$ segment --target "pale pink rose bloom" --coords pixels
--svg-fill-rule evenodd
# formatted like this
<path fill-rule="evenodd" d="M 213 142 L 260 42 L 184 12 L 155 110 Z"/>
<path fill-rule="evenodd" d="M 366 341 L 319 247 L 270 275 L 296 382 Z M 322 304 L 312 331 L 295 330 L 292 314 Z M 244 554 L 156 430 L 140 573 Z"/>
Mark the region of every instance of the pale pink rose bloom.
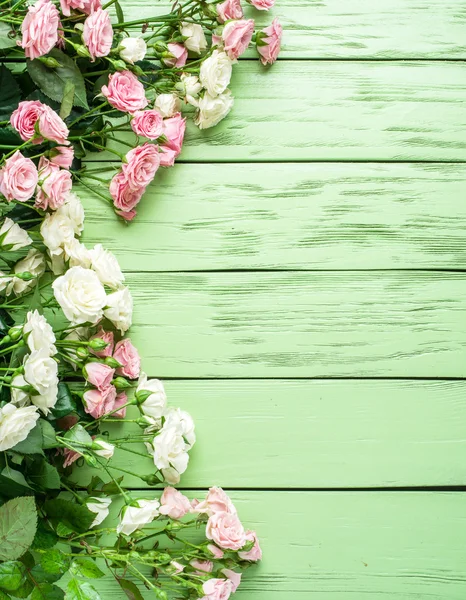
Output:
<path fill-rule="evenodd" d="M 117 210 L 130 216 L 134 212 L 134 208 L 139 202 L 145 189 L 132 190 L 124 173 L 120 171 L 113 177 L 109 187 L 110 193 L 114 201 L 114 205 Z M 132 217 L 126 220 L 130 220 L 135 217 L 135 212 Z"/>
<path fill-rule="evenodd" d="M 3 167 L 0 171 L 0 192 L 8 201 L 15 200 L 22 202 L 29 200 L 33 196 L 38 180 L 38 171 L 33 161 L 25 157 L 17 150 L 11 157 L 7 159 Z"/>
<path fill-rule="evenodd" d="M 214 565 L 212 561 L 206 560 L 205 560 L 194 559 L 190 561 L 190 565 L 194 568 L 201 572 L 205 573 L 209 573 L 213 571 Z"/>
<path fill-rule="evenodd" d="M 84 42 L 88 49 L 91 56 L 92 62 L 98 57 L 103 57 L 108 55 L 112 46 L 113 38 L 113 32 L 108 11 L 99 8 L 89 15 L 84 22 L 83 37 Z"/>
<path fill-rule="evenodd" d="M 103 350 L 97 351 L 90 349 L 91 353 L 101 358 L 112 356 L 114 347 L 114 335 L 112 331 L 105 331 L 101 326 L 99 331 L 89 339 L 101 339 L 108 344 Z"/>
<path fill-rule="evenodd" d="M 230 581 L 232 584 L 232 593 L 235 593 L 239 586 L 241 582 L 241 573 L 238 573 L 233 571 L 229 569 L 223 569 L 222 572 Z"/>
<path fill-rule="evenodd" d="M 113 410 L 120 408 L 120 410 L 114 412 L 112 416 L 116 418 L 125 418 L 126 414 L 126 405 L 128 401 L 126 392 L 120 392 L 116 397 Z"/>
<path fill-rule="evenodd" d="M 178 155 L 175 151 L 169 148 L 164 145 L 159 146 L 160 154 L 160 166 L 165 167 L 170 167 L 174 166 L 175 160 Z"/>
<path fill-rule="evenodd" d="M 43 105 L 42 110 L 39 116 L 38 128 L 42 137 L 48 140 L 56 142 L 57 144 L 66 145 L 69 132 L 68 128 L 64 122 L 56 112 L 52 108 L 47 105 Z"/>
<path fill-rule="evenodd" d="M 157 145 L 155 145 L 148 142 L 129 151 L 125 157 L 127 162 L 122 164 L 122 171 L 128 182 L 130 188 L 136 191 L 145 189 L 155 176 L 160 164 L 160 159 Z"/>
<path fill-rule="evenodd" d="M 172 573 L 176 575 L 179 574 L 183 572 L 185 568 L 185 566 L 176 561 L 171 561 L 170 563 L 175 569 L 174 573 Z"/>
<path fill-rule="evenodd" d="M 85 374 L 87 381 L 101 391 L 105 390 L 110 385 L 116 370 L 105 364 L 97 362 L 90 362 L 85 365 Z"/>
<path fill-rule="evenodd" d="M 46 54 L 51 51 L 58 41 L 58 28 L 60 19 L 58 10 L 50 0 L 38 0 L 34 5 L 30 6 L 21 26 L 22 38 L 20 45 L 24 48 L 26 57 L 32 60 Z"/>
<path fill-rule="evenodd" d="M 273 7 L 275 3 L 275 0 L 248 0 L 250 4 L 258 10 L 263 10 L 267 11 Z"/>
<path fill-rule="evenodd" d="M 66 16 L 70 16 L 71 12 L 70 9 L 74 9 L 89 15 L 93 12 L 97 10 L 101 7 L 101 0 L 60 0 L 60 6 L 62 13 Z"/>
<path fill-rule="evenodd" d="M 222 33 L 222 37 L 225 51 L 231 60 L 235 60 L 245 52 L 251 41 L 254 31 L 254 20 L 250 19 L 246 20 L 229 21 L 225 26 Z"/>
<path fill-rule="evenodd" d="M 282 27 L 277 18 L 275 18 L 270 26 L 262 30 L 258 37 L 261 41 L 261 43 L 265 43 L 267 45 L 257 45 L 257 50 L 259 53 L 262 64 L 272 64 L 277 60 L 281 47 Z"/>
<path fill-rule="evenodd" d="M 132 72 L 126 70 L 110 74 L 107 86 L 102 86 L 101 90 L 102 94 L 106 97 L 108 102 L 115 108 L 123 112 L 134 113 L 145 108 L 148 103 L 143 85 Z"/>
<path fill-rule="evenodd" d="M 10 124 L 19 134 L 22 140 L 25 141 L 31 140 L 36 134 L 35 126 L 42 111 L 44 105 L 39 101 L 21 101 L 16 109 L 12 114 L 10 118 Z M 43 139 L 38 137 L 34 141 L 34 143 L 40 143 Z"/>
<path fill-rule="evenodd" d="M 216 559 L 222 559 L 224 555 L 224 552 L 219 548 L 213 544 L 209 544 L 208 543 L 207 548 Z"/>
<path fill-rule="evenodd" d="M 163 515 L 168 516 L 173 519 L 180 519 L 190 511 L 191 506 L 189 500 L 179 491 L 172 487 L 166 487 L 160 499 L 161 506 L 159 512 Z"/>
<path fill-rule="evenodd" d="M 86 391 L 83 396 L 85 412 L 89 414 L 95 418 L 99 418 L 107 414 L 113 410 L 116 398 L 116 388 L 112 385 L 102 391 L 95 389 Z"/>
<path fill-rule="evenodd" d="M 50 159 L 52 163 L 62 168 L 66 169 L 70 168 L 74 158 L 74 150 L 72 145 L 67 146 L 58 146 L 52 149 Z"/>
<path fill-rule="evenodd" d="M 206 499 L 196 505 L 195 507 L 193 506 L 192 512 L 201 514 L 204 513 L 210 516 L 216 513 L 225 513 L 236 514 L 236 509 L 231 500 L 221 487 L 213 487 L 209 489 Z"/>
<path fill-rule="evenodd" d="M 218 512 L 209 517 L 206 527 L 206 537 L 210 540 L 214 541 L 220 548 L 236 551 L 240 550 L 246 544 L 246 533 L 237 515 L 224 512 Z"/>
<path fill-rule="evenodd" d="M 74 463 L 77 460 L 83 455 L 78 452 L 76 452 L 70 449 L 65 448 L 63 452 L 65 458 L 64 460 L 63 467 L 67 467 Z"/>
<path fill-rule="evenodd" d="M 120 210 L 122 211 L 115 211 L 117 215 L 121 217 L 128 222 L 133 220 L 136 216 L 137 215 L 137 211 L 133 210 L 128 211 L 124 211 Z"/>
<path fill-rule="evenodd" d="M 112 357 L 119 362 L 122 366 L 121 368 L 117 368 L 117 374 L 132 379 L 138 379 L 140 372 L 140 366 L 141 362 L 139 354 L 137 350 L 128 338 L 126 338 L 117 343 Z"/>
<path fill-rule="evenodd" d="M 167 141 L 163 143 L 163 147 L 173 150 L 176 154 L 175 158 L 180 154 L 182 147 L 186 126 L 186 119 L 182 117 L 181 113 L 177 113 L 172 117 L 165 119 L 163 123 L 163 133 L 167 139 Z"/>
<path fill-rule="evenodd" d="M 200 600 L 228 600 L 232 594 L 233 588 L 232 582 L 230 580 L 220 579 L 211 579 L 203 583 L 203 593 L 206 595 Z"/>
<path fill-rule="evenodd" d="M 238 552 L 239 557 L 243 560 L 247 560 L 256 562 L 262 559 L 262 552 L 256 532 L 250 530 L 246 532 L 246 541 L 249 542 L 254 541 L 254 545 L 250 551 L 246 552 Z"/>
<path fill-rule="evenodd" d="M 64 202 L 66 195 L 71 191 L 72 185 L 71 173 L 67 170 L 63 170 L 53 164 L 45 157 L 41 157 L 39 164 L 39 180 L 35 203 L 35 206 L 44 210 L 48 208 L 55 210 L 61 206 Z"/>
<path fill-rule="evenodd" d="M 155 110 L 144 110 L 135 112 L 130 124 L 133 131 L 138 135 L 140 135 L 152 140 L 156 140 L 162 134 L 163 128 L 163 119 L 159 112 Z"/>
<path fill-rule="evenodd" d="M 243 16 L 243 12 L 240 0 L 225 0 L 222 4 L 217 4 L 217 8 L 218 20 L 221 24 L 233 19 L 241 19 Z"/>
<path fill-rule="evenodd" d="M 188 52 L 184 45 L 177 43 L 168 43 L 167 46 L 168 50 L 173 57 L 162 59 L 166 66 L 171 67 L 183 67 L 186 63 L 188 56 Z"/>

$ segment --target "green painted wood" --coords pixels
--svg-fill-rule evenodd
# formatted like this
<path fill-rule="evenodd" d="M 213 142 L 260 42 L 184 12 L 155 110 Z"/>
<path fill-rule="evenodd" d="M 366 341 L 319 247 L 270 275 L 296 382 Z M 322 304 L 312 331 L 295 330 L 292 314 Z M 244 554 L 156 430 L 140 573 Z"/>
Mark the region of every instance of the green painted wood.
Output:
<path fill-rule="evenodd" d="M 466 500 L 465 495 L 450 493 L 326 493 L 285 492 L 236 492 L 231 494 L 242 520 L 258 531 L 264 551 L 264 561 L 246 573 L 235 598 L 246 600 L 288 600 L 292 598 L 316 600 L 360 600 L 365 597 L 374 600 L 464 600 L 466 593 L 466 579 L 464 569 L 466 554 L 464 541 L 466 534 Z M 119 597 L 115 582 L 107 578 L 92 581 L 102 592 L 104 599 Z"/>
<path fill-rule="evenodd" d="M 243 61 L 234 68 L 232 87 L 236 100 L 232 113 L 216 127 L 201 131 L 189 120 L 184 148 L 180 160 L 184 161 L 219 162 L 295 161 L 326 160 L 396 161 L 405 160 L 464 161 L 466 157 L 466 71 L 460 62 L 408 62 L 283 61 L 266 70 L 257 62 Z M 94 152 L 93 160 L 101 160 L 106 157 Z M 127 152 L 127 147 L 116 144 L 121 152 Z M 128 134 L 127 141 L 135 139 Z M 108 153 L 106 158 L 116 158 Z"/>
<path fill-rule="evenodd" d="M 466 55 L 466 25 L 463 0 L 420 0 L 413 2 L 401 0 L 346 0 L 343 5 L 339 0 L 279 0 L 270 13 L 260 12 L 246 7 L 246 16 L 254 18 L 259 27 L 268 25 L 273 17 L 278 17 L 284 28 L 284 42 L 280 58 L 336 58 L 349 59 L 372 58 L 448 58 L 464 59 Z M 128 19 L 137 19 L 167 12 L 172 3 L 155 0 L 149 4 L 143 0 L 132 0 L 124 3 L 125 14 Z M 247 56 L 255 56 L 251 50 Z"/>
<path fill-rule="evenodd" d="M 181 487 L 207 487 L 213 483 L 236 488 L 328 488 L 391 487 L 463 485 L 466 479 L 465 399 L 466 381 L 334 380 L 217 380 L 213 381 L 165 381 L 169 404 L 188 410 L 196 419 L 197 442 L 191 453 L 190 466 L 181 479 Z M 134 473 L 150 474 L 154 468 L 151 462 L 131 453 L 117 451 L 113 463 Z M 139 430 L 131 424 L 107 424 L 111 437 L 118 438 Z M 84 468 L 74 472 L 78 482 L 86 485 L 95 470 Z M 126 485 L 136 488 L 145 487 L 140 478 L 125 477 Z"/>
<path fill-rule="evenodd" d="M 116 253 L 123 269 L 143 271 L 258 269 L 317 269 L 465 268 L 466 264 L 466 205 L 463 200 L 466 187 L 466 166 L 451 164 L 279 164 L 197 165 L 179 164 L 174 169 L 160 170 L 139 206 L 137 219 L 128 228 L 116 219 L 106 204 L 83 187 L 78 191 L 86 208 L 85 242 L 90 245 L 99 242 Z"/>
<path fill-rule="evenodd" d="M 134 273 L 127 277 L 135 302 L 133 336 L 144 358 L 146 371 L 161 377 L 345 377 L 465 377 L 466 371 L 466 276 L 458 273 L 385 271 L 363 272 L 343 271 L 306 273 L 293 272 L 195 273 Z"/>

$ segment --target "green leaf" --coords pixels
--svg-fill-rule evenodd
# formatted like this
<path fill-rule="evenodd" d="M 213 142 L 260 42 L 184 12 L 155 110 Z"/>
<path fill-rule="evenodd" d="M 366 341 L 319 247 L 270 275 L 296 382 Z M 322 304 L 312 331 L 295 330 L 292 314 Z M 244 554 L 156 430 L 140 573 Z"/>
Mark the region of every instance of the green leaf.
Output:
<path fill-rule="evenodd" d="M 53 427 L 47 420 L 43 419 L 39 419 L 38 423 L 39 423 L 42 433 L 43 442 L 42 445 L 43 449 L 48 449 L 57 447 L 59 445 L 56 439 L 56 433 Z"/>
<path fill-rule="evenodd" d="M 8 592 L 12 592 L 22 585 L 26 578 L 26 569 L 22 562 L 18 561 L 7 561 L 9 562 L 0 563 L 0 588 Z"/>
<path fill-rule="evenodd" d="M 0 600 L 10 600 L 11 597 L 4 592 L 0 590 Z"/>
<path fill-rule="evenodd" d="M 27 482 L 23 474 L 19 471 L 15 470 L 10 467 L 5 467 L 0 474 L 0 493 L 10 498 L 18 496 L 23 496 L 30 495 L 34 492 Z"/>
<path fill-rule="evenodd" d="M 42 448 L 43 440 L 42 431 L 39 423 L 38 422 L 32 430 L 31 430 L 26 439 L 16 445 L 12 449 L 12 451 L 17 452 L 21 454 L 43 454 Z"/>
<path fill-rule="evenodd" d="M 64 90 L 63 99 L 61 103 L 60 112 L 60 118 L 65 119 L 70 115 L 73 105 L 73 101 L 75 93 L 75 85 L 72 81 L 67 81 Z"/>
<path fill-rule="evenodd" d="M 61 66 L 54 69 L 47 68 L 40 60 L 27 61 L 27 67 L 29 74 L 40 90 L 53 100 L 62 103 L 65 95 L 66 82 L 70 82 L 75 86 L 73 104 L 88 109 L 89 107 L 87 101 L 84 79 L 74 60 L 55 47 L 47 56 L 54 58 L 59 62 Z"/>
<path fill-rule="evenodd" d="M 71 501 L 59 498 L 59 499 L 50 500 L 46 501 L 43 508 L 50 519 L 55 519 L 63 523 L 74 531 L 80 533 L 84 533 L 88 531 L 96 515 L 84 506 Z"/>
<path fill-rule="evenodd" d="M 48 583 L 42 583 L 35 587 L 31 596 L 31 600 L 63 600 L 65 596 L 64 591 L 59 587 L 55 585 Z"/>
<path fill-rule="evenodd" d="M 43 458 L 39 458 L 34 460 L 28 470 L 28 477 L 31 483 L 43 489 L 60 489 L 60 477 L 56 468 L 50 464 Z"/>
<path fill-rule="evenodd" d="M 142 595 L 135 583 L 129 580 L 123 579 L 118 578 L 117 581 L 129 600 L 144 600 Z"/>
<path fill-rule="evenodd" d="M 115 5 L 116 13 L 118 21 L 118 23 L 123 23 L 124 21 L 124 16 L 120 3 L 116 0 Z"/>
<path fill-rule="evenodd" d="M 34 497 L 20 497 L 9 501 L 0 507 L 0 560 L 15 560 L 25 553 L 33 541 L 36 532 L 37 524 L 37 515 Z"/>
<path fill-rule="evenodd" d="M 68 583 L 66 595 L 66 600 L 102 600 L 100 596 L 92 585 L 87 582 L 80 582 L 74 578 Z"/>
<path fill-rule="evenodd" d="M 67 384 L 62 382 L 58 386 L 58 392 L 57 401 L 55 405 L 51 410 L 53 416 L 57 419 L 63 418 L 69 414 L 75 412 L 76 408 L 76 403 L 71 393 Z"/>
<path fill-rule="evenodd" d="M 24 598 L 22 599 L 29 598 L 29 597 L 34 587 L 33 583 L 28 579 L 21 585 L 21 586 L 12 592 L 10 594 L 16 598 Z M 0 595 L 0 600 L 1 600 L 1 596 Z"/>
<path fill-rule="evenodd" d="M 16 108 L 21 98 L 21 90 L 10 70 L 6 66 L 2 64 L 0 68 L 0 88 L 1 92 L 0 97 L 0 120 L 6 120 Z"/>
<path fill-rule="evenodd" d="M 42 567 L 46 572 L 54 574 L 64 574 L 69 568 L 70 561 L 68 557 L 64 553 L 57 549 L 53 549 L 41 556 L 40 563 Z"/>
<path fill-rule="evenodd" d="M 30 570 L 30 574 L 35 583 L 54 583 L 62 578 L 63 574 L 55 574 L 49 573 L 44 570 L 41 565 L 36 565 Z"/>
<path fill-rule="evenodd" d="M 85 449 L 85 445 L 92 444 L 92 438 L 84 427 L 78 423 L 71 428 L 65 435 L 66 440 L 75 445 L 77 450 L 81 449 L 84 453 Z"/>
<path fill-rule="evenodd" d="M 37 529 L 32 545 L 32 549 L 48 549 L 53 547 L 58 541 L 58 536 L 50 527 L 45 521 L 39 520 Z"/>
<path fill-rule="evenodd" d="M 21 139 L 17 133 L 12 127 L 8 126 L 2 126 L 0 129 L 0 145 L 4 145 L 17 146 L 21 145 L 23 143 Z M 4 151 L 7 152 L 7 150 Z"/>
<path fill-rule="evenodd" d="M 16 47 L 16 39 L 8 35 L 14 31 L 11 26 L 4 22 L 0 22 L 0 49 L 3 49 Z"/>
<path fill-rule="evenodd" d="M 73 561 L 71 569 L 74 575 L 95 579 L 103 577 L 105 575 L 93 560 L 85 558 L 78 557 Z"/>

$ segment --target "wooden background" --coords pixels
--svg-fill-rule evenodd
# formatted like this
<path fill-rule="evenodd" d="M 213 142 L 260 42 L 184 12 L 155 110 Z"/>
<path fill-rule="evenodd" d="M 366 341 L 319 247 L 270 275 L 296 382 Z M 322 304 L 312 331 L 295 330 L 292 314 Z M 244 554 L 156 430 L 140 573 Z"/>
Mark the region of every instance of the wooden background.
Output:
<path fill-rule="evenodd" d="M 142 204 L 136 222 L 125 228 L 90 192 L 80 191 L 87 209 L 86 243 L 101 242 L 117 254 L 135 297 L 135 323 L 132 334 L 144 358 L 144 370 L 165 380 L 170 402 L 193 412 L 199 437 L 181 487 L 190 490 L 216 484 L 231 490 L 243 520 L 258 530 L 265 554 L 262 565 L 248 572 L 237 596 L 242 600 L 362 600 L 464 600 L 466 592 L 466 454 L 466 102 L 466 3 L 460 0 L 279 0 L 271 15 L 258 14 L 260 24 L 278 15 L 285 28 L 283 53 L 272 69 L 263 69 L 251 51 L 235 69 L 232 88 L 237 100 L 232 115 L 216 128 L 203 133 L 190 126 L 185 149 L 175 168 L 158 174 Z M 134 18 L 165 11 L 168 3 L 127 0 L 124 16 Z M 118 455 L 119 465 L 134 471 L 150 471 L 150 464 Z M 100 585 L 105 600 L 115 597 L 116 587 L 109 579 Z M 107 157 L 96 156 L 105 168 Z"/>

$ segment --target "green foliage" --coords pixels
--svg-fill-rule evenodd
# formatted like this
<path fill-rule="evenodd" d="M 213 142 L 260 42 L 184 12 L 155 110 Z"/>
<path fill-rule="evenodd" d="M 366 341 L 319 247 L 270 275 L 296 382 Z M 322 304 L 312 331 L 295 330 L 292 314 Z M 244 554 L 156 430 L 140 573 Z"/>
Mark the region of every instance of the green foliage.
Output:
<path fill-rule="evenodd" d="M 16 47 L 16 39 L 10 35 L 12 32 L 12 27 L 4 22 L 0 22 L 0 49 L 12 48 Z"/>
<path fill-rule="evenodd" d="M 40 560 L 40 564 L 46 573 L 54 574 L 62 576 L 69 568 L 70 564 L 69 558 L 64 553 L 57 549 L 50 549 L 47 553 L 43 554 Z"/>
<path fill-rule="evenodd" d="M 58 393 L 56 405 L 50 410 L 55 418 L 58 419 L 62 418 L 76 411 L 76 403 L 73 397 L 67 384 L 61 381 L 58 386 Z"/>
<path fill-rule="evenodd" d="M 51 489 L 60 490 L 60 477 L 56 468 L 48 462 L 45 458 L 37 457 L 28 466 L 28 478 L 30 482 L 39 488 L 46 490 Z"/>
<path fill-rule="evenodd" d="M 21 91 L 19 86 L 11 72 L 3 63 L 0 67 L 0 88 L 1 92 L 0 97 L 0 120 L 7 120 L 18 104 L 21 99 Z"/>
<path fill-rule="evenodd" d="M 70 114 L 73 106 L 73 102 L 75 93 L 75 84 L 70 81 L 66 81 L 65 87 L 60 109 L 60 117 L 63 119 L 67 118 Z"/>
<path fill-rule="evenodd" d="M 142 595 L 135 583 L 129 580 L 125 579 L 118 578 L 117 581 L 129 600 L 144 600 Z"/>
<path fill-rule="evenodd" d="M 42 435 L 42 448 L 45 449 L 55 448 L 59 445 L 56 439 L 56 435 L 55 431 L 53 427 L 49 422 L 44 419 L 39 419 L 38 423 L 41 429 Z"/>
<path fill-rule="evenodd" d="M 100 596 L 92 585 L 87 582 L 81 582 L 74 578 L 68 583 L 65 599 L 68 600 L 102 600 Z"/>
<path fill-rule="evenodd" d="M 35 535 L 37 526 L 37 513 L 34 498 L 30 497 L 19 497 L 7 502 L 0 507 L 0 560 L 10 561 L 19 558 L 31 545 Z"/>
<path fill-rule="evenodd" d="M 58 538 L 57 534 L 53 531 L 46 521 L 42 520 L 39 520 L 36 533 L 32 545 L 32 549 L 48 549 L 53 547 L 58 542 Z"/>
<path fill-rule="evenodd" d="M 43 508 L 48 517 L 62 523 L 68 527 L 73 531 L 80 533 L 84 533 L 88 531 L 95 517 L 95 513 L 91 512 L 84 506 L 71 501 L 60 498 L 46 501 Z"/>
<path fill-rule="evenodd" d="M 37 422 L 34 428 L 30 432 L 25 440 L 22 441 L 12 448 L 12 451 L 17 452 L 21 454 L 43 454 L 42 448 L 43 446 L 43 440 L 42 431 L 40 426 L 38 422 Z"/>
<path fill-rule="evenodd" d="M 10 467 L 5 467 L 0 473 L 0 493 L 6 497 L 10 498 L 14 498 L 17 496 L 27 496 L 32 494 L 33 490 L 26 480 L 22 472 L 16 470 Z"/>
<path fill-rule="evenodd" d="M 71 568 L 71 572 L 75 575 L 93 579 L 100 578 L 105 575 L 92 559 L 78 557 L 74 559 Z"/>
<path fill-rule="evenodd" d="M 63 600 L 65 596 L 64 592 L 59 586 L 48 583 L 42 583 L 37 586 L 34 589 L 31 596 L 31 600 Z"/>
<path fill-rule="evenodd" d="M 0 588 L 5 591 L 12 592 L 22 585 L 26 577 L 26 569 L 23 563 L 19 561 L 8 561 L 0 564 Z"/>

